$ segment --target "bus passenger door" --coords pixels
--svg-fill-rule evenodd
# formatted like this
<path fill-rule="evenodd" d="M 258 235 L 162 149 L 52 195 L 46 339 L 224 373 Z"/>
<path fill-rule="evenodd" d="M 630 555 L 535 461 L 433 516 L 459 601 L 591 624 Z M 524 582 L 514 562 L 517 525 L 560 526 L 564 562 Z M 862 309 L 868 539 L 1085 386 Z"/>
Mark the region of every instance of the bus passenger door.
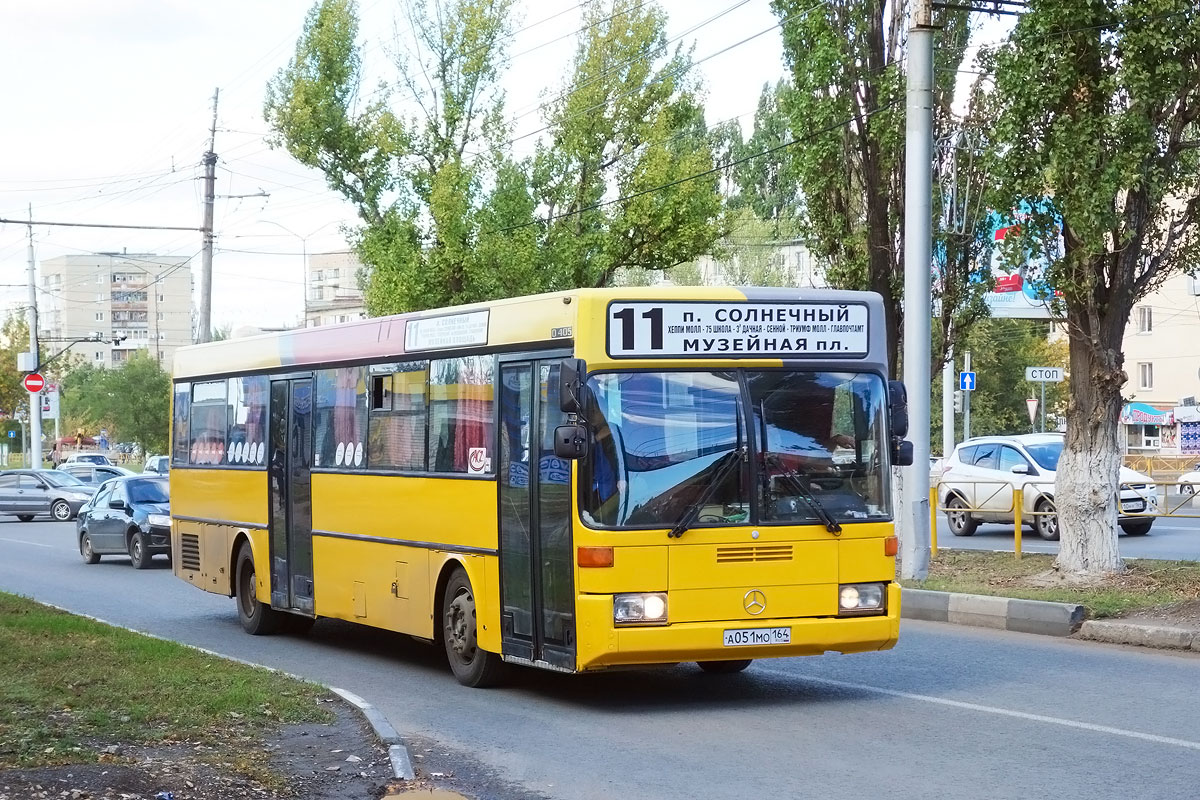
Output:
<path fill-rule="evenodd" d="M 273 608 L 292 609 L 310 614 L 314 613 L 311 494 L 313 383 L 311 378 L 278 379 L 271 382 L 270 406 L 269 457 L 268 467 L 271 582 L 271 604 Z"/>
<path fill-rule="evenodd" d="M 558 360 L 501 362 L 499 452 L 499 510 L 502 648 L 504 654 L 567 669 L 575 669 L 575 638 L 570 463 L 554 456 L 554 428 L 567 422 L 558 405 Z"/>

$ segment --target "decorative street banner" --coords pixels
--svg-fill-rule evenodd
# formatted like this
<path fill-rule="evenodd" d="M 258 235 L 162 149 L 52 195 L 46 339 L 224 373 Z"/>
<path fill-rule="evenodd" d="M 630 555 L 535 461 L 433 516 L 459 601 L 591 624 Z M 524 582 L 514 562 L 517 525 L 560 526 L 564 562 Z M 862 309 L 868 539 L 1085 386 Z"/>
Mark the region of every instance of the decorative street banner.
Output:
<path fill-rule="evenodd" d="M 789 358 L 811 356 L 865 356 L 868 351 L 868 307 L 862 304 L 729 302 L 612 302 L 608 309 L 607 353 L 614 358 L 705 357 Z"/>
<path fill-rule="evenodd" d="M 1052 262 L 1062 257 L 1064 251 L 1061 235 L 1061 217 L 1056 214 L 1055 241 L 1042 246 L 1036 251 L 1032 249 L 1026 251 L 1024 261 L 1017 267 L 1011 268 L 1005 264 L 1002 252 L 1002 244 L 1010 235 L 1019 232 L 1021 223 L 1033 216 L 1031 206 L 1024 204 L 1006 217 L 994 211 L 988 214 L 992 240 L 990 266 L 995 288 L 984 297 L 992 317 L 1048 319 L 1052 317 L 1050 303 L 1056 293 L 1045 278 Z"/>

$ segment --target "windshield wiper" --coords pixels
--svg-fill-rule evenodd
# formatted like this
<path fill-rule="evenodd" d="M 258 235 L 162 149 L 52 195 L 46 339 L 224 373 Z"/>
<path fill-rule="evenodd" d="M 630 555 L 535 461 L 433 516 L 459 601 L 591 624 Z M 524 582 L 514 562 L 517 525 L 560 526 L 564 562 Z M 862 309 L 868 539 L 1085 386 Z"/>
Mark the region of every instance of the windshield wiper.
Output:
<path fill-rule="evenodd" d="M 709 501 L 717 489 L 732 472 L 735 467 L 740 465 L 746 454 L 744 447 L 740 446 L 717 459 L 713 464 L 719 464 L 712 476 L 711 480 L 699 497 L 684 513 L 668 533 L 668 538 L 679 538 L 696 520 L 701 512 L 702 507 Z"/>
<path fill-rule="evenodd" d="M 813 511 L 824 524 L 828 532 L 838 535 L 842 530 L 841 526 L 817 499 L 810 489 L 805 476 L 794 469 L 783 464 L 782 460 L 774 456 L 771 460 L 775 466 L 781 470 L 781 476 L 787 479 L 796 490 L 798 494 Z"/>

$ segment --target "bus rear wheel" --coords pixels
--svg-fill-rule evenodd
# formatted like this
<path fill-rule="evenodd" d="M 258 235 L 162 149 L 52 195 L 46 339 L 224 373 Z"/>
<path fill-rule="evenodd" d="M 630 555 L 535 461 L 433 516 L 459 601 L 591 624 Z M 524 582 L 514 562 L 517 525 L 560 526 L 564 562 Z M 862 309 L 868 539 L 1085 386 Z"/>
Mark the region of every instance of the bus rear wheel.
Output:
<path fill-rule="evenodd" d="M 745 670 L 752 663 L 752 659 L 742 659 L 740 660 L 704 661 L 697 662 L 698 666 L 704 671 L 711 674 L 731 674 L 738 673 Z"/>
<path fill-rule="evenodd" d="M 455 678 L 463 685 L 479 688 L 495 685 L 504 677 L 505 666 L 499 655 L 478 648 L 477 633 L 476 604 L 471 585 L 465 570 L 460 567 L 455 569 L 446 586 L 442 609 L 442 636 L 448 661 Z"/>
<path fill-rule="evenodd" d="M 237 609 L 240 623 L 245 630 L 252 635 L 268 635 L 276 632 L 280 624 L 280 614 L 258 600 L 256 596 L 256 573 L 253 555 L 249 544 L 244 544 L 239 551 L 235 573 L 236 579 Z"/>

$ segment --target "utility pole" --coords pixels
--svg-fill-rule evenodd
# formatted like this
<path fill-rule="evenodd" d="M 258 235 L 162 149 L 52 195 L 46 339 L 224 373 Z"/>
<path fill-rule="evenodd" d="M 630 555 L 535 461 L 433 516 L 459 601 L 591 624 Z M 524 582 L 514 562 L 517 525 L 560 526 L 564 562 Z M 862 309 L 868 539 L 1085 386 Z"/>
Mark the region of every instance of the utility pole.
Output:
<path fill-rule="evenodd" d="M 907 579 L 922 579 L 927 575 L 930 557 L 929 457 L 930 453 L 930 393 L 925 387 L 930 386 L 931 334 L 932 176 L 933 36 L 931 0 L 914 0 L 911 28 L 909 32 L 906 104 L 906 139 L 904 249 L 904 337 L 903 378 L 908 390 L 909 434 L 913 447 L 913 465 L 902 481 L 901 508 L 897 518 L 901 526 L 901 575 Z"/>
<path fill-rule="evenodd" d="M 196 340 L 197 344 L 211 341 L 211 311 L 214 209 L 215 193 L 215 169 L 217 161 L 215 150 L 215 138 L 219 92 L 219 87 L 214 91 L 213 106 L 213 113 L 209 147 L 202 157 L 205 170 L 205 196 L 201 274 L 201 280 Z"/>
<path fill-rule="evenodd" d="M 955 386 L 954 363 L 954 354 L 953 349 L 947 348 L 947 359 L 943 367 L 942 406 L 942 458 L 948 458 L 954 447 L 955 441 L 955 426 L 953 396 Z"/>
<path fill-rule="evenodd" d="M 33 354 L 33 361 L 36 366 L 40 361 L 39 357 L 36 270 L 33 240 L 32 210 L 30 204 L 29 213 L 27 255 L 27 272 L 29 303 L 27 310 L 27 321 L 29 329 L 30 348 L 29 352 Z M 42 468 L 41 427 L 41 393 L 29 392 L 31 468 Z"/>

